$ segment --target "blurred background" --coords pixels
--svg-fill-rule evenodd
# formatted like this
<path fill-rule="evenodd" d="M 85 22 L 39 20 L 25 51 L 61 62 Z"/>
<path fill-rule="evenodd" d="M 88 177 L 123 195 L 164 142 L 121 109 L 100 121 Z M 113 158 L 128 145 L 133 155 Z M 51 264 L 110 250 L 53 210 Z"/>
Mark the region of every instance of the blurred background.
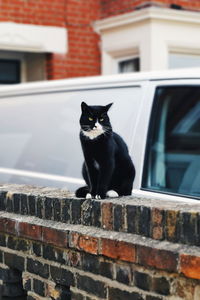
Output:
<path fill-rule="evenodd" d="M 144 71 L 174 69 L 172 68 L 200 67 L 200 0 L 194 0 L 86 0 L 0 0 L 0 84 L 9 84 L 25 82 L 69 78 L 76 77 Z"/>

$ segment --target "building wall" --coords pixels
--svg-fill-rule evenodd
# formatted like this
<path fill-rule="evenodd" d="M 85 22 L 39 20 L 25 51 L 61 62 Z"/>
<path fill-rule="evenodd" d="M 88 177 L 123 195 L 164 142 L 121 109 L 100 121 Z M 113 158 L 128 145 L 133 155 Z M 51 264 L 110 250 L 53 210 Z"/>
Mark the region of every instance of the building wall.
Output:
<path fill-rule="evenodd" d="M 199 219 L 199 205 L 186 205 L 182 203 L 142 198 L 142 199 L 126 197 L 118 199 L 96 200 L 89 200 L 73 198 L 67 191 L 45 188 L 39 188 L 11 185 L 1 186 L 0 197 L 0 299 L 4 299 L 51 300 L 127 300 L 131 299 L 140 300 L 200 300 L 200 255 L 199 246 L 200 242 Z"/>
<path fill-rule="evenodd" d="M 94 31 L 93 24 L 95 21 L 115 15 L 124 14 L 133 10 L 151 5 L 156 5 L 164 7 L 168 7 L 172 4 L 181 5 L 184 9 L 193 10 L 200 10 L 200 2 L 197 0 L 193 1 L 181 0 L 156 0 L 152 1 L 138 0 L 86 0 L 40 0 L 36 1 L 12 0 L 2 0 L 0 3 L 0 22 L 14 22 L 24 24 L 29 24 L 51 26 L 55 26 L 67 28 L 68 34 L 67 38 L 68 46 L 68 51 L 66 54 L 50 53 L 46 54 L 46 79 L 59 79 L 73 77 L 98 75 L 101 74 L 101 41 L 100 36 Z"/>
<path fill-rule="evenodd" d="M 90 0 L 86 1 L 70 0 L 55 0 L 47 1 L 45 0 L 33 1 L 13 0 L 9 1 L 3 0 L 0 3 L 0 22 L 6 22 L 8 21 L 27 24 L 43 25 L 52 26 L 66 27 L 68 31 L 68 52 L 65 54 L 50 53 L 46 55 L 46 63 L 47 79 L 56 79 L 81 76 L 94 75 L 100 74 L 100 60 L 99 37 L 94 31 L 92 27 L 93 21 L 94 21 L 100 18 L 100 1 L 96 1 Z"/>

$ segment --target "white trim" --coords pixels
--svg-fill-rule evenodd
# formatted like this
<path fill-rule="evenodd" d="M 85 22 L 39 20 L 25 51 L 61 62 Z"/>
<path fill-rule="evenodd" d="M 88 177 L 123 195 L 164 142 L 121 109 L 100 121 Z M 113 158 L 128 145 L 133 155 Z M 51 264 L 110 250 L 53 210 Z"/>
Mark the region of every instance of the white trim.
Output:
<path fill-rule="evenodd" d="M 196 24 L 200 24 L 200 16 L 199 18 L 200 13 L 198 12 L 191 12 L 187 11 L 170 9 L 155 7 L 149 7 L 151 8 L 146 8 L 128 13 L 119 15 L 117 16 L 111 17 L 97 21 L 94 24 L 94 28 L 97 33 L 101 33 L 108 30 L 115 29 L 118 27 L 125 26 L 135 23 L 139 23 L 150 20 L 159 20 L 163 21 L 163 20 L 187 23 Z"/>
<path fill-rule="evenodd" d="M 94 28 L 101 36 L 102 41 L 101 45 L 102 49 L 102 73 L 105 75 L 113 73 L 113 68 L 117 55 L 120 56 L 134 55 L 135 49 L 139 49 L 140 65 L 141 71 L 163 70 L 168 69 L 168 57 L 172 49 L 181 49 L 187 53 L 196 52 L 194 53 L 199 54 L 200 46 L 200 40 L 198 39 L 200 27 L 200 12 L 179 11 L 179 10 L 151 7 L 128 13 L 117 16 L 107 18 L 94 23 Z"/>
<path fill-rule="evenodd" d="M 10 22 L 0 22 L 0 50 L 7 50 L 29 52 L 45 52 L 60 53 L 65 54 L 67 51 L 67 32 L 66 28 L 51 26 L 44 26 L 36 25 L 22 24 Z"/>
<path fill-rule="evenodd" d="M 54 175 L 46 173 L 36 172 L 29 171 L 16 169 L 8 168 L 0 168 L 0 173 L 5 174 L 20 176 L 43 179 L 55 181 L 71 183 L 78 184 L 85 184 L 85 181 L 79 178 L 70 177 L 64 176 Z"/>

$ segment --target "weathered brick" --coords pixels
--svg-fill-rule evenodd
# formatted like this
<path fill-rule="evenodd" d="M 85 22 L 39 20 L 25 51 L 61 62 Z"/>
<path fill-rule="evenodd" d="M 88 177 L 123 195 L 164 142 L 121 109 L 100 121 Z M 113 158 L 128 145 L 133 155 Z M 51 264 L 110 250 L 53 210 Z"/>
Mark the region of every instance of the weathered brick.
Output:
<path fill-rule="evenodd" d="M 49 276 L 49 265 L 45 264 L 43 264 L 40 262 L 36 260 L 30 259 L 32 258 L 27 258 L 27 271 L 34 274 L 38 275 L 43 278 L 46 278 L 46 280 Z"/>
<path fill-rule="evenodd" d="M 126 209 L 127 219 L 127 231 L 130 233 L 137 233 L 138 231 L 138 214 L 137 212 L 138 210 L 136 206 L 133 206 L 127 205 Z"/>
<path fill-rule="evenodd" d="M 120 265 L 116 264 L 116 280 L 127 285 L 131 285 L 130 284 L 132 281 L 132 275 L 130 266 L 128 266 Z"/>
<path fill-rule="evenodd" d="M 120 205 L 116 205 L 115 204 L 113 213 L 114 215 L 114 224 L 113 222 L 114 230 L 117 231 L 123 231 L 124 229 L 124 221 L 125 223 L 124 216 L 124 208 Z"/>
<path fill-rule="evenodd" d="M 138 231 L 137 233 L 144 236 L 149 237 L 150 235 L 150 209 L 151 208 L 142 206 L 138 208 L 137 212 L 139 216 Z"/>
<path fill-rule="evenodd" d="M 53 219 L 53 199 L 48 197 L 46 197 L 44 201 L 44 209 L 45 219 L 49 220 Z"/>
<path fill-rule="evenodd" d="M 101 282 L 102 281 L 95 280 L 87 276 L 83 276 L 78 274 L 77 277 L 77 286 L 78 288 L 94 295 L 101 298 L 106 298 L 106 287 L 105 283 Z"/>
<path fill-rule="evenodd" d="M 186 212 L 181 214 L 181 242 L 193 245 L 197 244 L 197 233 L 198 219 L 198 215 L 199 214 L 190 212 L 188 213 L 187 214 Z"/>
<path fill-rule="evenodd" d="M 166 228 L 165 233 L 166 239 L 172 242 L 178 242 L 180 238 L 180 215 L 179 211 L 168 210 L 166 213 Z"/>
<path fill-rule="evenodd" d="M 1 246 L 5 247 L 6 245 L 6 236 L 4 234 L 0 234 L 0 246 Z"/>
<path fill-rule="evenodd" d="M 3 284 L 3 287 L 2 292 L 3 296 L 5 296 L 5 298 L 3 297 L 3 299 L 17 299 L 19 296 L 19 299 L 25 300 L 25 297 L 26 293 L 23 288 L 22 285 L 22 284 L 17 283 L 13 283 L 11 284 Z"/>
<path fill-rule="evenodd" d="M 85 272 L 86 271 L 97 274 L 99 273 L 99 260 L 97 256 L 95 255 L 90 254 L 86 253 L 82 253 L 82 268 Z"/>
<path fill-rule="evenodd" d="M 124 261 L 135 262 L 136 258 L 136 255 L 135 246 L 126 242 L 114 240 L 106 239 L 102 239 L 101 244 L 102 248 L 101 252 L 103 256 L 104 255 L 111 258 L 118 259 Z"/>
<path fill-rule="evenodd" d="M 93 201 L 92 204 L 92 226 L 99 227 L 101 227 L 101 206 L 100 201 Z"/>
<path fill-rule="evenodd" d="M 68 264 L 73 267 L 79 267 L 77 268 L 81 267 L 82 263 L 81 265 L 81 253 L 76 251 L 68 251 L 67 254 L 67 264 Z"/>
<path fill-rule="evenodd" d="M 25 194 L 21 194 L 20 199 L 20 204 L 21 202 L 20 208 L 21 206 L 21 214 L 26 215 L 28 214 L 28 202 L 27 195 Z"/>
<path fill-rule="evenodd" d="M 0 210 L 5 210 L 6 209 L 5 202 L 7 192 L 1 191 L 0 194 Z"/>
<path fill-rule="evenodd" d="M 71 199 L 63 199 L 62 201 L 61 216 L 61 221 L 66 223 L 70 223 L 71 209 Z"/>
<path fill-rule="evenodd" d="M 4 257 L 5 263 L 6 265 L 12 268 L 14 268 L 20 271 L 24 271 L 24 267 L 25 261 L 24 257 L 22 257 L 12 253 L 4 253 Z"/>
<path fill-rule="evenodd" d="M 67 286 L 74 286 L 75 282 L 74 275 L 71 271 L 58 267 L 52 266 L 50 266 L 50 271 L 51 277 L 55 283 Z"/>
<path fill-rule="evenodd" d="M 61 263 L 61 264 L 65 264 L 66 262 L 65 258 L 64 257 L 63 251 L 56 248 L 52 246 L 45 244 L 43 246 L 42 244 L 43 252 L 43 258 L 45 258 L 45 259 Z"/>
<path fill-rule="evenodd" d="M 103 202 L 101 206 L 102 218 L 102 227 L 107 230 L 112 230 L 113 228 L 113 204 L 111 203 Z"/>
<path fill-rule="evenodd" d="M 14 193 L 13 196 L 13 210 L 15 213 L 19 213 L 20 212 L 20 208 L 21 198 L 20 194 Z"/>
<path fill-rule="evenodd" d="M 92 214 L 93 204 L 93 200 L 89 199 L 87 200 L 85 200 L 82 205 L 82 224 L 84 225 L 91 226 L 92 224 Z"/>
<path fill-rule="evenodd" d="M 43 227 L 42 230 L 42 238 L 43 242 L 50 244 L 52 244 L 58 247 L 67 247 L 68 241 L 68 233 L 63 231 L 48 227 Z"/>
<path fill-rule="evenodd" d="M 16 226 L 17 222 L 14 220 L 2 217 L 0 217 L 0 231 L 4 233 L 8 233 L 15 234 L 16 232 Z"/>
<path fill-rule="evenodd" d="M 0 268 L 0 279 L 3 280 L 4 283 L 16 283 L 21 282 L 22 273 L 19 271 L 13 268 L 14 269 L 10 268 Z"/>
<path fill-rule="evenodd" d="M 71 202 L 71 223 L 74 224 L 81 224 L 81 206 L 84 200 L 77 199 L 73 199 Z"/>
<path fill-rule="evenodd" d="M 146 291 L 150 291 L 152 282 L 152 279 L 150 275 L 149 274 L 136 271 L 135 273 L 134 271 L 134 280 L 135 286 Z"/>
<path fill-rule="evenodd" d="M 19 233 L 21 237 L 24 237 L 35 240 L 42 240 L 42 228 L 41 226 L 28 223 L 24 222 L 20 222 L 19 225 Z"/>
<path fill-rule="evenodd" d="M 6 211 L 11 212 L 13 212 L 14 207 L 12 206 L 14 206 L 13 203 L 13 194 L 9 192 L 6 194 L 5 204 L 6 208 Z"/>
<path fill-rule="evenodd" d="M 74 232 L 72 232 L 70 236 L 70 247 L 76 248 L 76 249 L 85 251 L 86 252 L 93 254 L 97 254 L 98 252 L 98 239 L 94 237 L 91 237 L 87 235 L 82 235 L 78 233 Z"/>
<path fill-rule="evenodd" d="M 33 281 L 33 289 L 35 293 L 43 297 L 47 296 L 46 295 L 46 287 L 45 283 L 39 280 L 34 278 Z"/>
<path fill-rule="evenodd" d="M 33 216 L 36 215 L 36 200 L 35 196 L 31 195 L 29 195 L 28 198 L 28 210 L 29 214 Z"/>
<path fill-rule="evenodd" d="M 58 199 L 54 198 L 53 201 L 53 219 L 56 221 L 61 221 L 61 204 L 60 199 Z"/>
<path fill-rule="evenodd" d="M 164 211 L 157 208 L 153 208 L 151 212 L 151 236 L 153 239 L 160 240 L 164 239 L 164 224 L 165 226 L 164 220 L 165 214 L 164 216 Z"/>
<path fill-rule="evenodd" d="M 38 197 L 36 201 L 36 216 L 40 218 L 44 218 L 44 200 L 46 200 L 42 197 Z"/>
<path fill-rule="evenodd" d="M 100 261 L 99 264 L 99 274 L 105 277 L 107 277 L 111 279 L 113 279 L 114 275 L 114 266 L 112 262 L 104 261 Z"/>
<path fill-rule="evenodd" d="M 37 256 L 40 257 L 42 255 L 42 251 L 41 244 L 34 242 L 32 242 L 32 253 Z"/>
<path fill-rule="evenodd" d="M 138 263 L 144 266 L 148 267 L 152 267 L 172 272 L 177 272 L 178 261 L 178 257 L 177 253 L 174 253 L 170 251 L 147 247 L 145 246 L 137 246 L 137 255 Z"/>
<path fill-rule="evenodd" d="M 143 298 L 139 293 L 135 292 L 130 292 L 123 290 L 121 290 L 117 288 L 109 288 L 108 291 L 109 291 L 108 295 L 108 299 L 111 300 L 120 300 L 124 299 L 129 300 L 143 300 Z"/>
<path fill-rule="evenodd" d="M 182 254 L 180 257 L 180 272 L 181 272 L 186 276 L 190 278 L 199 279 L 200 279 L 200 257 L 192 256 L 193 255 Z"/>
<path fill-rule="evenodd" d="M 160 277 L 156 278 L 157 277 L 153 278 L 152 283 L 152 291 L 158 294 L 164 295 L 166 296 L 170 295 L 170 285 L 169 280 L 168 280 L 164 277 Z"/>

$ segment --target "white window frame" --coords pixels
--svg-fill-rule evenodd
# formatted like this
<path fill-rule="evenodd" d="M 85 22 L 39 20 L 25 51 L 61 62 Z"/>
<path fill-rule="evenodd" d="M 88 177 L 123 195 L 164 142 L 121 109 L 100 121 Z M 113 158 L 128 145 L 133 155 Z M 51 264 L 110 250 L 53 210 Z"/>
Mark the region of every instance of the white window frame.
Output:
<path fill-rule="evenodd" d="M 113 70 L 115 74 L 116 73 L 120 73 L 119 66 L 120 63 L 123 62 L 134 59 L 138 59 L 136 58 L 140 59 L 139 53 L 138 55 L 136 54 L 134 55 L 133 55 L 121 57 L 117 59 L 116 60 L 116 70 Z"/>

